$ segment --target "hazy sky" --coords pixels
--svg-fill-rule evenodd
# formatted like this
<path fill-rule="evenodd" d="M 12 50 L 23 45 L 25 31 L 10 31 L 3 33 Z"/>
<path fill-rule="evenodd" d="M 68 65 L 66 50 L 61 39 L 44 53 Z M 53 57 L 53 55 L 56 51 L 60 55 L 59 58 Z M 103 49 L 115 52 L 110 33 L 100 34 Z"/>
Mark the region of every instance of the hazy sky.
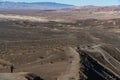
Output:
<path fill-rule="evenodd" d="M 114 5 L 120 5 L 120 0 L 0 0 L 1 1 L 8 1 L 21 2 L 55 2 L 60 3 L 71 4 L 80 6 L 87 5 L 96 5 L 101 6 Z"/>

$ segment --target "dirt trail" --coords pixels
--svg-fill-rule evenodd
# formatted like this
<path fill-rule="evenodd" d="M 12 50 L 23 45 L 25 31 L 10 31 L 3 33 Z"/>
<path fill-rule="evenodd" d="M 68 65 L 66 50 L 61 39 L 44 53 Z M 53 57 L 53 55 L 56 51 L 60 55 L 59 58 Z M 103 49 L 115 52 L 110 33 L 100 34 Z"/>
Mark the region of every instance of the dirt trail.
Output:
<path fill-rule="evenodd" d="M 118 48 L 115 49 L 119 52 L 120 52 L 120 49 Z"/>
<path fill-rule="evenodd" d="M 106 62 L 110 65 L 112 66 L 110 67 L 112 67 L 118 71 L 120 72 L 120 62 L 113 57 L 107 52 L 104 50 L 100 48 L 100 45 L 96 45 L 94 46 L 88 46 L 90 47 L 85 46 L 88 48 L 80 48 L 83 50 L 90 52 L 99 52 L 103 57 Z M 119 75 L 115 73 L 114 74 L 119 77 Z M 114 72 L 114 71 L 113 70 L 113 72 Z"/>
<path fill-rule="evenodd" d="M 50 75 L 52 76 L 52 74 L 57 74 L 59 75 L 55 75 L 56 78 L 57 76 L 58 80 L 71 80 L 69 79 L 75 80 L 79 80 L 79 76 L 80 64 L 80 58 L 79 53 L 76 52 L 76 50 L 70 47 L 67 47 L 65 52 L 68 57 L 69 57 L 69 61 L 67 62 L 58 62 L 53 64 L 49 64 L 41 65 L 36 63 L 32 64 L 32 67 L 30 63 L 30 65 L 23 66 L 17 69 L 16 68 L 16 72 L 23 71 L 31 72 L 36 74 L 41 75 L 40 73 L 45 74 L 50 76 Z M 49 77 L 47 76 L 43 76 L 43 80 L 44 78 L 45 77 Z M 50 70 L 48 71 L 44 70 L 46 69 Z M 54 80 L 52 79 L 48 78 L 50 79 L 48 80 Z M 64 69 L 63 66 L 60 65 L 64 65 Z M 57 72 L 58 70 L 59 72 L 59 73 Z M 66 70 L 65 68 L 66 66 Z M 51 72 L 53 73 L 50 73 Z M 54 75 L 53 77 L 54 78 Z"/>
<path fill-rule="evenodd" d="M 101 45 L 94 45 L 96 46 L 92 46 L 88 48 L 84 49 L 83 48 L 81 49 L 86 50 L 90 52 L 99 52 L 110 65 L 119 71 L 120 71 L 120 62 L 118 61 L 114 58 L 108 53 L 99 47 Z"/>
<path fill-rule="evenodd" d="M 108 55 L 110 54 L 105 51 L 99 48 L 98 49 L 98 50 L 103 56 L 106 61 L 113 67 L 119 71 L 120 71 L 120 62 L 118 61 L 110 55 Z"/>
<path fill-rule="evenodd" d="M 25 72 L 22 72 L 18 73 L 0 73 L 0 80 L 27 80 L 25 77 L 26 72 L 25 74 Z"/>
<path fill-rule="evenodd" d="M 66 72 L 62 74 L 59 78 L 59 80 L 79 80 L 79 76 L 80 64 L 80 58 L 79 53 L 76 52 L 76 50 L 70 47 L 69 47 L 66 52 L 68 55 L 69 57 L 70 55 L 70 61 L 69 59 L 70 63 Z"/>

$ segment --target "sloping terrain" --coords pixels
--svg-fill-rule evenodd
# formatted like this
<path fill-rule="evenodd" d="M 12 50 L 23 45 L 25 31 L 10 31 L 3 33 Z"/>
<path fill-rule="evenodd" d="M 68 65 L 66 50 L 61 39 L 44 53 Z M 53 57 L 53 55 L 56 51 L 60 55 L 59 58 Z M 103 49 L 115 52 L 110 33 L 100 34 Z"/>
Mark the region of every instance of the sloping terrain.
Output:
<path fill-rule="evenodd" d="M 118 54 L 113 54 L 111 55 L 103 49 L 102 50 L 101 45 L 83 45 L 79 47 L 77 48 L 79 48 L 78 51 L 79 52 L 82 59 L 81 58 L 81 62 L 83 67 L 82 66 L 81 71 L 84 72 L 82 73 L 88 77 L 81 77 L 80 76 L 81 80 L 85 79 L 86 80 L 97 80 L 95 79 L 100 80 L 119 80 L 120 78 L 120 62 L 118 61 L 119 60 L 113 57 L 114 55 L 119 56 L 120 53 L 118 51 Z M 115 49 L 114 51 L 116 51 Z"/>
<path fill-rule="evenodd" d="M 11 19 L 3 19 L 3 17 L 0 21 L 0 59 L 2 59 L 0 66 L 0 72 L 3 73 L 8 73 L 10 72 L 9 65 L 4 65 L 4 63 L 7 64 L 14 64 L 15 68 L 14 72 L 28 72 L 33 73 L 38 75 L 45 80 L 55 80 L 59 78 L 65 79 L 69 77 L 71 75 L 78 76 L 75 78 L 73 77 L 70 79 L 77 80 L 79 75 L 81 79 L 82 78 L 87 80 L 95 80 L 99 78 L 98 80 L 112 80 L 105 77 L 108 77 L 113 79 L 119 80 L 120 73 L 119 70 L 119 66 L 120 58 L 119 60 L 120 52 L 120 32 L 119 34 L 120 30 L 119 22 L 120 24 L 120 19 L 109 19 L 105 20 L 91 19 L 78 20 L 74 22 L 65 22 L 47 21 L 33 21 L 21 19 L 9 20 Z M 78 61 L 79 62 L 78 54 L 75 50 L 75 47 L 79 47 L 80 45 L 84 45 L 78 49 L 80 54 L 80 59 L 81 61 L 79 65 Z M 73 74 L 69 71 L 70 75 L 66 77 L 66 75 L 64 78 L 64 74 L 68 73 L 68 70 L 75 71 L 75 73 L 78 73 L 78 68 L 80 74 Z M 94 75 L 91 75 L 91 70 L 93 74 L 97 74 L 95 78 L 91 77 Z M 70 67 L 71 65 L 75 67 Z M 72 47 L 72 50 L 71 48 L 67 47 Z M 77 64 L 76 60 L 78 60 Z"/>

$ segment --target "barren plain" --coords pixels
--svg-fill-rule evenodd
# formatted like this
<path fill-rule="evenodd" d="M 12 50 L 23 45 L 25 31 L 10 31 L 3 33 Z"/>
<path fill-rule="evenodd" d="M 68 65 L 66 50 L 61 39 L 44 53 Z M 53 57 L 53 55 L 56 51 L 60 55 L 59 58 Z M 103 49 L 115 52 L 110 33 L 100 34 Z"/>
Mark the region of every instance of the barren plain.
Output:
<path fill-rule="evenodd" d="M 9 76 L 16 76 L 18 74 L 23 76 L 27 80 L 34 80 L 30 78 L 31 74 L 33 74 L 39 76 L 40 78 L 35 80 L 120 80 L 120 18 L 119 11 L 99 11 L 95 12 L 87 10 L 81 10 L 78 9 L 74 10 L 69 10 L 47 11 L 1 11 L 0 18 L 0 74 L 1 80 L 3 75 L 6 75 L 5 79 L 10 80 Z M 14 70 L 14 74 L 9 74 L 10 72 L 10 64 L 14 64 L 15 69 Z M 15 80 L 20 80 L 16 78 Z"/>

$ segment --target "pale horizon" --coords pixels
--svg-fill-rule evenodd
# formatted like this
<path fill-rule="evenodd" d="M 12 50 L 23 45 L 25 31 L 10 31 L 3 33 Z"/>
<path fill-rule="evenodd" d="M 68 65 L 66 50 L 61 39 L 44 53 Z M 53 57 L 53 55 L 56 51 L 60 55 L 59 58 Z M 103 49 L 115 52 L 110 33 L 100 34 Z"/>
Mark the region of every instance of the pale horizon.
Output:
<path fill-rule="evenodd" d="M 20 0 L 0 0 L 2 2 L 6 1 L 11 2 L 25 2 L 29 3 L 36 2 L 52 2 L 64 4 L 68 4 L 78 6 L 84 6 L 88 5 L 99 6 L 109 6 L 116 5 L 120 5 L 120 0 L 101 0 L 103 1 L 99 0 L 88 0 L 90 1 L 86 0 L 73 0 L 75 1 L 71 0 L 67 1 L 69 0 L 28 0 L 30 1 L 26 0 L 28 1 Z"/>

